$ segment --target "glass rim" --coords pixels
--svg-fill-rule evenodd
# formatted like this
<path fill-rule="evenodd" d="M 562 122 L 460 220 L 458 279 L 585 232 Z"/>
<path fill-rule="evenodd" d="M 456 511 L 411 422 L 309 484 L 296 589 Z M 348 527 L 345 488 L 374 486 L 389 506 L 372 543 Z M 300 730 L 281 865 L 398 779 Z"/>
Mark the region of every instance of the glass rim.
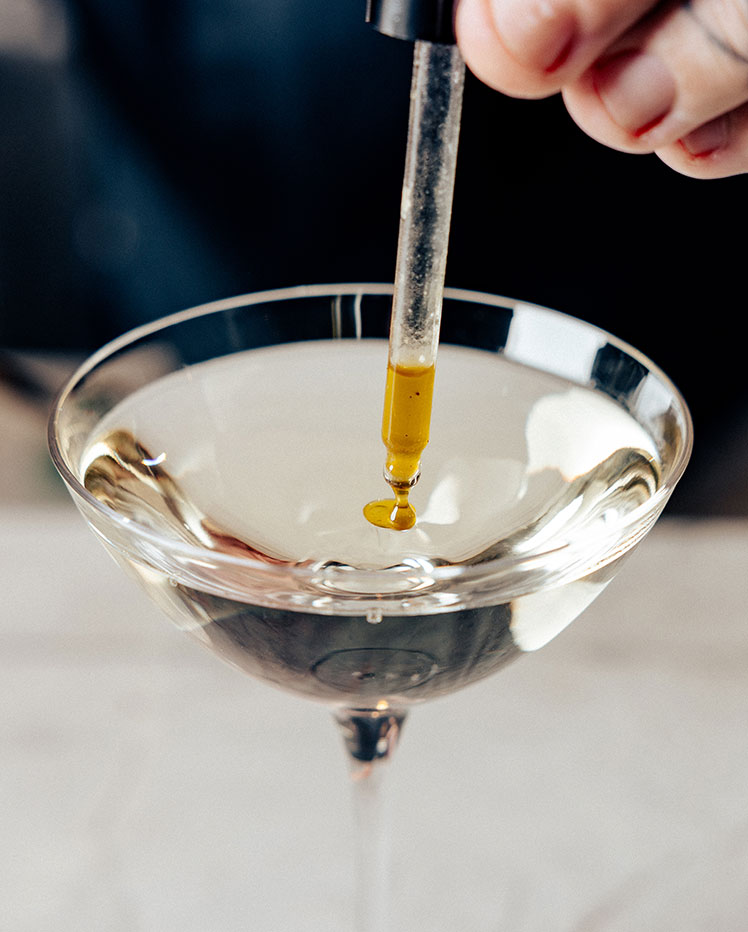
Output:
<path fill-rule="evenodd" d="M 75 500 L 79 500 L 125 533 L 171 553 L 228 567 L 248 569 L 269 579 L 290 577 L 303 581 L 319 577 L 319 565 L 275 565 L 247 556 L 230 554 L 171 538 L 121 515 L 90 493 L 67 462 L 58 441 L 58 421 L 67 399 L 81 381 L 99 365 L 120 351 L 146 337 L 196 317 L 288 299 L 361 295 L 392 295 L 395 285 L 384 283 L 345 283 L 294 286 L 260 291 L 212 301 L 173 313 L 133 328 L 106 343 L 86 358 L 59 390 L 52 405 L 47 428 L 48 447 L 52 461 Z M 683 442 L 661 484 L 649 498 L 615 522 L 608 533 L 593 536 L 594 546 L 581 546 L 570 541 L 555 547 L 525 555 L 501 556 L 473 564 L 466 563 L 430 567 L 428 574 L 433 583 L 484 578 L 531 570 L 543 560 L 568 554 L 570 559 L 564 566 L 574 565 L 574 557 L 594 556 L 603 541 L 622 541 L 627 530 L 642 526 L 648 530 L 684 472 L 693 447 L 693 423 L 686 401 L 677 387 L 659 366 L 635 347 L 598 326 L 566 313 L 533 302 L 467 289 L 444 287 L 444 298 L 513 310 L 525 307 L 548 312 L 602 335 L 608 344 L 615 346 L 640 363 L 667 388 L 683 419 Z M 372 570 L 354 569 L 356 577 L 363 581 L 392 580 L 392 567 Z M 617 555 L 630 548 L 616 548 Z M 642 536 L 636 534 L 631 546 Z"/>

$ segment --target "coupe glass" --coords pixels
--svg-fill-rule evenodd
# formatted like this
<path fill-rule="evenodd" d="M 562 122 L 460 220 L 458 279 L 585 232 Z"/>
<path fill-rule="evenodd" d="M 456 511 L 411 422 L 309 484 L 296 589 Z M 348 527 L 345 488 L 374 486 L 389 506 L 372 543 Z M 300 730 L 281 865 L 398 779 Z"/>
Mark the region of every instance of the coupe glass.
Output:
<path fill-rule="evenodd" d="M 465 687 L 556 636 L 596 597 L 658 518 L 689 458 L 692 429 L 686 405 L 667 377 L 639 352 L 595 327 L 549 309 L 484 294 L 447 289 L 445 297 L 431 445 L 424 457 L 418 530 L 404 532 L 372 530 L 359 513 L 366 500 L 381 495 L 383 451 L 379 437 L 392 289 L 383 285 L 333 285 L 295 288 L 239 297 L 186 311 L 137 329 L 105 346 L 82 366 L 62 391 L 52 414 L 49 434 L 52 457 L 84 518 L 113 557 L 186 632 L 249 674 L 328 706 L 343 735 L 353 768 L 359 855 L 358 922 L 362 932 L 389 929 L 386 841 L 379 783 L 411 705 Z M 260 544 L 290 512 L 301 533 L 319 512 L 324 534 L 350 518 L 324 518 L 325 507 L 363 483 L 352 499 L 350 549 L 372 532 L 398 551 L 393 560 L 307 554 L 296 560 Z M 453 550 L 465 528 L 449 524 L 455 510 L 474 515 L 484 537 L 466 556 Z M 442 451 L 442 463 L 460 462 L 468 472 L 446 479 L 428 460 L 448 433 L 455 450 Z M 628 433 L 625 454 L 596 454 L 594 471 L 586 467 L 589 450 L 620 432 Z M 453 556 L 438 558 L 418 541 L 431 529 Z M 129 413 L 140 408 L 149 441 L 134 435 Z M 261 516 L 253 537 L 240 531 L 255 506 Z M 242 360 L 240 375 L 205 379 Z M 365 374 L 359 353 L 375 360 L 374 375 Z M 544 386 L 537 396 L 514 387 L 539 382 Z M 347 378 L 364 380 L 351 392 Z M 475 439 L 477 455 L 466 454 Z"/>

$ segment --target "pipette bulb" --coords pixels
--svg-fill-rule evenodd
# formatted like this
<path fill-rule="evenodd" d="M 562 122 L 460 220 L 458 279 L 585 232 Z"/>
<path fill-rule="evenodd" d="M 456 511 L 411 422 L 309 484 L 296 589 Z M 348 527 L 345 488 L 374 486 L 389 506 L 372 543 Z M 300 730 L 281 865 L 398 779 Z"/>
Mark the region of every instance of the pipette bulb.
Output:
<path fill-rule="evenodd" d="M 442 44 L 454 44 L 455 40 L 453 25 L 454 0 L 367 0 L 367 10 L 366 21 L 370 23 L 380 32 L 386 35 L 410 41 L 422 40 Z"/>

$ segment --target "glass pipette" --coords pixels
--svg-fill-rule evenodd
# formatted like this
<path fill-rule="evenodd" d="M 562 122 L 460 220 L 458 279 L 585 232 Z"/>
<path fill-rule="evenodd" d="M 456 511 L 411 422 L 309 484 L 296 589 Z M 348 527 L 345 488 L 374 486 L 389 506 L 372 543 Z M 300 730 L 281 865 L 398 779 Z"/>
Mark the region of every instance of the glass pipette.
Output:
<path fill-rule="evenodd" d="M 464 63 L 455 45 L 419 40 L 415 43 L 406 162 L 403 187 L 382 431 L 382 438 L 387 452 L 384 474 L 396 497 L 369 503 L 363 511 L 369 521 L 379 526 L 401 530 L 413 528 L 416 518 L 408 493 L 419 477 L 421 456 L 428 442 L 434 377 L 438 343 L 458 143 L 464 75 Z"/>

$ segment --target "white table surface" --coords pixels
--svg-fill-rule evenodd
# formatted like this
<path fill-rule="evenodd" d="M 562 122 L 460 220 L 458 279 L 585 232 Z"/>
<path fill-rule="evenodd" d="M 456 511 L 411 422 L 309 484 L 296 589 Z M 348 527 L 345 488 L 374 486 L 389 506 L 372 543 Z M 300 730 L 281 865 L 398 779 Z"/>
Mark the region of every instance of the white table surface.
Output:
<path fill-rule="evenodd" d="M 392 768 L 397 932 L 746 932 L 748 912 L 748 522 L 683 522 L 664 519 L 597 602 L 553 643 L 489 680 L 412 712 Z M 352 929 L 352 830 L 347 767 L 342 748 L 325 709 L 254 682 L 225 666 L 175 630 L 107 557 L 71 506 L 0 508 L 0 930 L 10 932 L 338 932 Z"/>

